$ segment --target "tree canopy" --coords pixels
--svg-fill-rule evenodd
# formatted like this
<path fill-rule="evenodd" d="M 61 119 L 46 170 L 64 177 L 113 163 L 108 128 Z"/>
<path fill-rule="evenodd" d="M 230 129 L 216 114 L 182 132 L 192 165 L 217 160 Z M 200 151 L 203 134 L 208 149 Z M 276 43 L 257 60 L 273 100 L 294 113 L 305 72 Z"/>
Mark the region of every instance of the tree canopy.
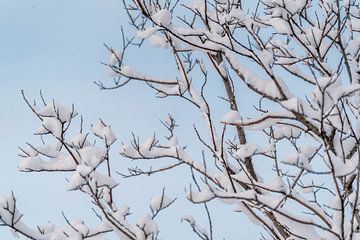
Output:
<path fill-rule="evenodd" d="M 149 203 L 150 212 L 136 222 L 129 218 L 129 208 L 117 206 L 123 203 L 116 196 L 119 173 L 124 179 L 163 173 L 185 167 L 190 169 L 185 197 L 191 202 L 204 208 L 207 215 L 208 226 L 201 226 L 194 216 L 185 216 L 182 220 L 188 223 L 196 238 L 214 240 L 213 231 L 222 232 L 212 224 L 212 219 L 217 217 L 216 211 L 210 211 L 208 203 L 215 200 L 231 206 L 234 212 L 244 214 L 259 230 L 258 237 L 262 239 L 360 239 L 359 186 L 359 125 L 360 107 L 359 90 L 360 9 L 358 1 L 263 0 L 254 2 L 237 0 L 196 0 L 188 1 L 124 0 L 124 6 L 135 35 L 130 37 L 123 30 L 122 49 L 117 49 L 104 45 L 110 54 L 110 60 L 103 65 L 112 70 L 113 82 L 94 82 L 102 90 L 115 90 L 136 82 L 145 84 L 163 101 L 173 98 L 188 104 L 203 117 L 203 127 L 195 125 L 184 132 L 177 132 L 178 123 L 171 112 L 161 123 L 169 133 L 160 139 L 157 133 L 143 141 L 134 133 L 132 142 L 120 144 L 122 157 L 136 161 L 139 165 L 125 169 L 113 169 L 111 163 L 115 159 L 110 150 L 118 141 L 109 124 L 102 120 L 87 129 L 74 106 L 66 107 L 55 101 L 46 102 L 42 96 L 38 103 L 30 101 L 23 92 L 24 101 L 42 124 L 35 134 L 41 137 L 43 143 L 39 146 L 29 143 L 21 151 L 20 172 L 70 172 L 67 190 L 84 192 L 94 205 L 94 212 L 101 225 L 91 229 L 81 221 L 72 222 L 64 216 L 67 222 L 65 226 L 46 225 L 32 229 L 22 222 L 22 215 L 17 208 L 14 194 L 0 199 L 0 221 L 15 233 L 33 239 L 104 239 L 107 233 L 114 232 L 119 239 L 141 240 L 162 239 L 157 220 L 158 213 L 168 208 L 181 196 L 168 197 L 165 189 Z M 146 44 L 167 50 L 176 69 L 171 79 L 157 76 L 158 69 L 144 73 L 141 68 L 149 59 L 138 59 L 139 63 L 132 67 L 126 62 L 130 48 L 144 49 Z M 178 136 L 191 133 L 199 144 L 198 154 L 194 157 L 187 147 L 188 143 L 179 141 Z M 216 101 L 226 102 L 226 113 L 219 121 L 216 115 L 225 111 L 217 108 Z M 161 162 L 161 167 L 142 168 L 142 163 L 152 161 Z M 251 106 L 251 111 L 240 108 L 244 104 Z M 215 81 L 221 88 L 209 88 Z M 214 92 L 219 97 L 213 100 Z M 253 97 L 244 97 L 250 92 Z"/>

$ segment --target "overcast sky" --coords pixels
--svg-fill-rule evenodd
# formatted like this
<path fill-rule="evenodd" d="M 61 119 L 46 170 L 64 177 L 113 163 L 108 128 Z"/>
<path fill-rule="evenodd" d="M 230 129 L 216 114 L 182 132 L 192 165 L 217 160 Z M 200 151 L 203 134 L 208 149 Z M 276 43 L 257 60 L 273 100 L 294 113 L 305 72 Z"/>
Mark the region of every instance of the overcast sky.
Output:
<path fill-rule="evenodd" d="M 116 91 L 100 91 L 92 82 L 101 80 L 110 83 L 109 71 L 99 63 L 107 60 L 109 55 L 103 45 L 105 43 L 116 48 L 121 46 L 120 26 L 128 23 L 123 12 L 121 0 L 53 0 L 49 1 L 39 0 L 0 0 L 0 125 L 2 138 L 1 142 L 0 194 L 4 195 L 14 191 L 20 209 L 24 214 L 24 221 L 32 225 L 45 223 L 49 221 L 61 224 L 66 223 L 61 215 L 62 210 L 71 219 L 84 219 L 86 223 L 92 224 L 96 223 L 96 218 L 90 209 L 89 199 L 79 193 L 66 191 L 66 178 L 69 174 L 26 174 L 17 171 L 18 157 L 18 146 L 24 146 L 26 142 L 35 142 L 39 141 L 31 134 L 38 128 L 39 123 L 21 98 L 20 89 L 24 90 L 29 99 L 39 99 L 38 94 L 40 89 L 48 100 L 55 99 L 69 108 L 73 102 L 78 110 L 84 117 L 86 127 L 100 118 L 111 124 L 119 139 L 113 157 L 116 167 L 123 168 L 130 162 L 118 155 L 121 143 L 130 140 L 132 130 L 145 139 L 162 126 L 158 120 L 166 117 L 168 113 L 178 109 L 178 122 L 191 126 L 196 116 L 182 115 L 188 109 L 174 100 L 164 101 L 155 99 L 153 92 L 139 85 L 132 85 Z M 152 196 L 159 194 L 164 184 L 168 188 L 170 193 L 180 198 L 184 198 L 184 186 L 190 182 L 183 177 L 184 172 L 189 173 L 187 169 L 173 175 L 157 176 L 150 179 L 142 178 L 126 181 L 118 177 L 120 183 L 118 190 L 121 201 L 133 207 L 134 219 L 148 211 L 147 204 Z M 160 217 L 161 239 L 196 239 L 189 227 L 179 221 L 182 216 L 194 212 L 199 214 L 201 221 L 206 223 L 202 210 L 190 210 L 190 203 L 180 200 L 174 207 Z M 158 69 L 160 74 L 169 75 L 174 66 L 169 66 L 166 50 L 135 51 L 127 60 L 145 70 Z M 254 227 L 238 214 L 231 218 L 217 219 L 218 226 L 215 230 L 218 237 L 224 236 L 228 239 L 240 239 L 232 236 L 236 233 L 242 234 L 242 238 L 259 236 Z M 0 240 L 12 239 L 8 229 L 0 228 Z M 190 134 L 183 139 L 194 137 Z M 153 60 L 154 52 L 158 58 Z M 225 233 L 221 234 L 220 229 L 224 229 Z M 235 227 L 230 228 L 229 223 Z"/>

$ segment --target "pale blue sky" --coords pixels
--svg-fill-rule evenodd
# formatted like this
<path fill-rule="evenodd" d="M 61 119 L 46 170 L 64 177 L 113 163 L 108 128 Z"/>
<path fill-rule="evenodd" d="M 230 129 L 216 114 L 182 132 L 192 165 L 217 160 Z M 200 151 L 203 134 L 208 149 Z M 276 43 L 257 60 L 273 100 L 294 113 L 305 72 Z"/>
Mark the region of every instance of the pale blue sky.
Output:
<path fill-rule="evenodd" d="M 188 126 L 199 120 L 199 116 L 191 114 L 190 118 L 188 105 L 179 103 L 174 100 L 166 101 L 155 99 L 153 92 L 139 85 L 132 85 L 118 91 L 101 91 L 91 82 L 101 80 L 105 82 L 110 80 L 108 70 L 101 65 L 99 61 L 107 61 L 109 55 L 102 43 L 115 47 L 121 45 L 120 26 L 127 23 L 122 7 L 122 0 L 54 0 L 50 1 L 40 0 L 0 0 L 0 124 L 2 139 L 0 146 L 1 153 L 0 184 L 0 195 L 7 194 L 13 190 L 18 199 L 18 206 L 25 215 L 23 220 L 30 224 L 41 224 L 49 221 L 64 224 L 61 214 L 62 210 L 72 219 L 80 218 L 91 224 L 97 220 L 89 208 L 88 200 L 79 193 L 66 192 L 66 178 L 69 174 L 31 174 L 19 173 L 16 168 L 19 159 L 17 146 L 23 146 L 26 141 L 36 141 L 32 134 L 40 124 L 22 100 L 20 92 L 23 88 L 30 99 L 38 98 L 40 88 L 49 100 L 53 98 L 64 105 L 69 106 L 74 103 L 78 111 L 84 115 L 85 126 L 88 126 L 100 117 L 111 124 L 120 141 L 126 141 L 130 139 L 132 131 L 139 133 L 144 140 L 157 129 L 161 129 L 158 119 L 166 117 L 168 112 L 174 113 L 181 125 Z M 147 205 L 151 197 L 160 193 L 165 179 L 171 196 L 184 197 L 184 187 L 190 182 L 182 176 L 189 171 L 183 168 L 183 171 L 150 178 L 141 178 L 123 181 L 119 176 L 119 199 L 132 206 L 135 218 L 148 210 Z M 160 227 L 162 239 L 195 239 L 188 226 L 180 221 L 181 216 L 195 212 L 201 215 L 203 209 L 196 211 L 190 208 L 190 204 L 185 201 L 178 201 L 174 207 L 160 216 Z M 219 224 L 215 229 L 219 238 L 223 236 L 229 239 L 240 239 L 233 234 L 240 233 L 243 238 L 259 236 L 255 228 L 242 217 L 231 218 L 218 212 L 226 209 L 212 210 L 221 216 L 215 221 Z M 173 66 L 169 65 L 166 50 L 147 50 L 145 52 L 135 51 L 128 58 L 129 62 L 137 64 L 138 58 L 142 58 L 139 68 L 145 70 L 158 69 L 159 75 L 170 76 Z M 114 153 L 113 158 L 118 169 L 127 166 L 130 162 Z M 8 229 L 0 228 L 0 240 L 12 239 Z M 194 133 L 191 132 L 182 139 L 191 141 Z M 121 145 L 119 141 L 115 148 L 117 153 Z M 149 57 L 153 61 L 143 61 Z M 199 149 L 197 158 L 202 155 Z M 154 52 L 158 57 L 155 61 Z"/>

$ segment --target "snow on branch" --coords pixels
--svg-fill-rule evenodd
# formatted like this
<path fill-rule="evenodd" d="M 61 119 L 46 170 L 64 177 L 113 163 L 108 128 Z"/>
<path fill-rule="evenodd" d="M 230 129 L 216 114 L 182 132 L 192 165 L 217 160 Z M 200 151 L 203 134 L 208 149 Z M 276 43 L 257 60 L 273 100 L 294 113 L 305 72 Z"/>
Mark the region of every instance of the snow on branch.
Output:
<path fill-rule="evenodd" d="M 153 240 L 162 238 L 157 216 L 162 211 L 172 206 L 175 200 L 181 201 L 180 196 L 169 198 L 164 191 L 150 201 L 150 212 L 134 222 L 129 217 L 129 207 L 117 208 L 118 200 L 115 193 L 128 178 L 158 175 L 167 176 L 164 172 L 191 170 L 183 179 L 189 183 L 183 199 L 204 210 L 208 226 L 203 227 L 196 216 L 184 216 L 182 221 L 189 223 L 191 231 L 200 239 L 223 239 L 221 226 L 214 226 L 212 219 L 224 209 L 211 209 L 213 201 L 233 207 L 227 214 L 244 214 L 261 232 L 262 239 L 312 239 L 349 240 L 359 238 L 360 214 L 359 204 L 360 88 L 359 54 L 360 50 L 360 5 L 358 1 L 265 0 L 256 2 L 228 0 L 192 0 L 184 3 L 180 1 L 124 0 L 124 7 L 135 36 L 128 37 L 121 27 L 122 47 L 118 50 L 105 45 L 110 54 L 109 61 L 102 64 L 111 70 L 113 83 L 95 82 L 100 89 L 118 89 L 135 80 L 148 87 L 162 101 L 176 98 L 176 105 L 166 120 L 160 121 L 167 132 L 163 138 L 158 130 L 146 140 L 140 132 L 127 142 L 113 132 L 112 126 L 101 119 L 87 130 L 74 106 L 63 106 L 55 101 L 45 101 L 42 95 L 40 103 L 32 103 L 23 95 L 25 102 L 39 120 L 39 127 L 34 134 L 40 138 L 39 143 L 26 143 L 20 150 L 19 170 L 25 172 L 69 172 L 67 190 L 83 192 L 91 200 L 100 223 L 98 228 L 90 229 L 81 221 L 66 220 L 66 226 L 48 226 L 31 229 L 22 222 L 22 215 L 17 209 L 14 195 L 0 199 L 0 221 L 15 233 L 33 239 L 100 239 L 109 232 L 114 232 L 119 239 Z M 160 47 L 169 54 L 138 58 L 135 67 L 129 64 L 130 47 Z M 166 60 L 175 70 L 170 78 L 161 78 L 161 66 L 145 73 L 137 69 L 162 57 L 170 57 Z M 120 143 L 120 157 L 132 160 L 135 166 L 114 170 L 112 162 L 112 148 Z M 184 118 L 193 120 L 191 127 L 182 123 Z M 113 173 L 117 173 L 124 178 L 117 180 Z M 189 143 L 182 140 L 193 136 Z"/>

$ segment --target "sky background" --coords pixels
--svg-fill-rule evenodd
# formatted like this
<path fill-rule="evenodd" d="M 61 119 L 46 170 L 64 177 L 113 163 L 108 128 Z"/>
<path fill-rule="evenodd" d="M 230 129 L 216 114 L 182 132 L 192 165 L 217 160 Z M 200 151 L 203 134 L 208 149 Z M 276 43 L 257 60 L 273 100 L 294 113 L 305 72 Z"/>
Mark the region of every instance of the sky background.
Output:
<path fill-rule="evenodd" d="M 131 138 L 131 132 L 138 134 L 144 140 L 158 130 L 164 132 L 158 119 L 165 119 L 168 113 L 174 114 L 183 129 L 190 129 L 193 123 L 201 122 L 201 117 L 186 104 L 173 99 L 166 101 L 154 98 L 154 93 L 140 84 L 133 84 L 122 89 L 111 91 L 101 91 L 92 82 L 99 81 L 111 83 L 110 71 L 99 63 L 108 61 L 109 54 L 103 45 L 105 43 L 115 48 L 121 47 L 120 25 L 127 26 L 127 19 L 124 13 L 121 0 L 54 0 L 50 1 L 38 0 L 0 0 L 0 124 L 2 140 L 0 146 L 0 195 L 8 194 L 14 191 L 20 211 L 24 213 L 24 221 L 30 225 L 43 224 L 49 221 L 60 224 L 66 224 L 61 215 L 62 210 L 71 219 L 82 219 L 90 225 L 96 224 L 96 218 L 92 212 L 88 198 L 77 192 L 66 192 L 66 174 L 42 174 L 22 173 L 17 171 L 17 165 L 20 160 L 18 146 L 25 146 L 25 142 L 39 143 L 32 134 L 41 124 L 27 107 L 20 94 L 20 90 L 24 90 L 29 99 L 39 100 L 40 88 L 48 101 L 53 99 L 70 108 L 73 102 L 77 111 L 83 115 L 85 129 L 100 118 L 111 125 L 118 138 L 112 157 L 116 170 L 124 171 L 131 163 L 118 154 L 122 142 L 128 142 Z M 184 187 L 188 187 L 189 181 L 183 174 L 190 177 L 188 168 L 179 171 L 149 178 L 144 177 L 124 180 L 119 176 L 118 199 L 132 207 L 133 222 L 149 210 L 147 205 L 151 197 L 161 193 L 161 189 L 165 186 L 170 197 L 180 198 L 168 211 L 164 211 L 159 217 L 161 239 L 196 239 L 188 226 L 180 221 L 183 215 L 194 214 L 201 222 L 206 223 L 202 207 L 193 208 L 189 202 L 180 199 L 184 197 Z M 211 204 L 215 215 L 220 217 L 214 220 L 216 224 L 215 231 L 217 238 L 236 239 L 253 239 L 260 236 L 258 230 L 242 216 L 238 214 L 226 215 L 226 211 L 231 212 L 231 207 L 220 207 L 216 202 Z M 174 67 L 166 50 L 150 49 L 145 45 L 144 51 L 133 50 L 126 60 L 145 72 L 151 71 L 161 77 L 173 76 Z M 194 133 L 190 131 L 179 138 L 190 145 L 189 149 L 199 158 L 202 152 L 198 149 L 192 148 Z M 0 228 L 0 240 L 13 239 L 8 229 Z M 227 106 L 219 100 L 219 107 Z M 218 87 L 214 84 L 210 92 Z M 218 122 L 223 112 L 219 112 Z"/>

